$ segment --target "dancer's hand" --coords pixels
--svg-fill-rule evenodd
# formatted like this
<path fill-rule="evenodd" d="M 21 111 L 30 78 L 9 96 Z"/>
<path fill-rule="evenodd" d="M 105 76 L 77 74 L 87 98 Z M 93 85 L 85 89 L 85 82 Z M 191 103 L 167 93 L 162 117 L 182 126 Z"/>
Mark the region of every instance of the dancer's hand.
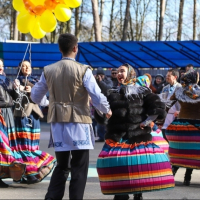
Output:
<path fill-rule="evenodd" d="M 106 118 L 109 119 L 112 115 L 112 111 L 111 110 L 106 114 Z"/>
<path fill-rule="evenodd" d="M 177 111 L 174 113 L 174 117 L 177 117 L 178 116 L 180 112 L 178 111 Z"/>
<path fill-rule="evenodd" d="M 20 84 L 19 80 L 17 79 L 15 79 L 13 84 L 14 88 L 15 89 L 19 88 Z"/>
<path fill-rule="evenodd" d="M 26 86 L 25 91 L 29 93 L 31 92 L 31 87 L 30 86 Z"/>
<path fill-rule="evenodd" d="M 141 130 L 142 128 L 143 130 L 145 126 L 142 122 L 140 125 Z"/>
<path fill-rule="evenodd" d="M 102 79 L 101 75 L 97 75 L 96 78 L 100 83 L 102 80 Z"/>

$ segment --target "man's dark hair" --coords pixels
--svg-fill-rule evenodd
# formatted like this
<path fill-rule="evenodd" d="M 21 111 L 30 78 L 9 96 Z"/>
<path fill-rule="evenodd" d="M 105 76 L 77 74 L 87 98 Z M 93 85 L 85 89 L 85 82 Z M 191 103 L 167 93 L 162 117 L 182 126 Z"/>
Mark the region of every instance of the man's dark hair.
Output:
<path fill-rule="evenodd" d="M 173 76 L 177 76 L 177 80 L 179 77 L 179 71 L 176 69 L 171 69 L 167 71 L 170 72 L 171 72 Z"/>
<path fill-rule="evenodd" d="M 194 68 L 195 67 L 191 64 L 189 64 L 185 67 L 187 68 L 187 67 L 191 68 L 190 67 Z"/>
<path fill-rule="evenodd" d="M 66 55 L 70 54 L 75 46 L 77 45 L 78 41 L 77 37 L 71 34 L 67 33 L 66 34 L 62 34 L 59 36 L 58 43 L 60 50 L 64 55 Z"/>

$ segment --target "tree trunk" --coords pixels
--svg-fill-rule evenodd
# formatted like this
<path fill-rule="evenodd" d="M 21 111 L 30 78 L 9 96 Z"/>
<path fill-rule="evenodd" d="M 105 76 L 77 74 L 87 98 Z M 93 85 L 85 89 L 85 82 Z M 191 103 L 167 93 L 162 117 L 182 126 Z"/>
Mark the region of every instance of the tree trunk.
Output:
<path fill-rule="evenodd" d="M 94 25 L 93 23 L 91 30 L 91 34 L 89 40 L 89 42 L 92 42 L 93 40 L 94 29 Z"/>
<path fill-rule="evenodd" d="M 156 2 L 156 29 L 155 40 L 158 41 L 158 29 L 159 25 L 158 27 L 159 22 L 158 24 L 159 20 L 159 0 L 156 0 L 157 4 Z"/>
<path fill-rule="evenodd" d="M 67 33 L 71 33 L 71 19 L 68 21 L 67 21 L 66 25 Z"/>
<path fill-rule="evenodd" d="M 10 27 L 10 40 L 14 40 L 14 22 L 15 24 L 14 18 L 14 14 L 15 10 L 13 9 L 11 9 L 11 16 L 10 20 L 11 18 Z"/>
<path fill-rule="evenodd" d="M 113 40 L 112 39 L 112 35 L 113 25 L 113 21 L 114 9 L 114 5 L 115 1 L 113 0 L 112 0 L 111 11 L 110 18 L 110 22 L 109 35 L 109 41 Z"/>
<path fill-rule="evenodd" d="M 131 0 L 127 0 L 126 10 L 124 22 L 123 32 L 122 41 L 126 41 L 127 37 L 128 25 L 130 18 L 130 8 Z"/>
<path fill-rule="evenodd" d="M 100 10 L 100 28 L 101 30 L 100 30 L 102 34 L 102 29 L 103 20 L 104 6 L 104 0 L 101 0 L 101 2 L 100 7 L 101 5 Z"/>
<path fill-rule="evenodd" d="M 120 38 L 122 38 L 123 26 L 123 15 L 122 10 L 123 4 L 123 0 L 120 0 L 120 35 L 121 33 Z"/>
<path fill-rule="evenodd" d="M 181 40 L 182 30 L 183 16 L 184 1 L 185 0 L 180 0 L 179 10 L 179 14 L 178 29 L 177 40 L 180 41 Z"/>
<path fill-rule="evenodd" d="M 40 41 L 40 43 L 44 43 L 44 38 L 41 38 Z"/>
<path fill-rule="evenodd" d="M 75 35 L 78 39 L 79 37 L 80 31 L 80 27 L 79 14 L 80 8 L 78 8 L 80 7 L 76 8 L 75 13 Z"/>
<path fill-rule="evenodd" d="M 91 0 L 92 2 L 93 17 L 94 23 L 95 39 L 95 41 L 101 41 L 101 34 L 100 21 L 98 9 L 98 0 Z"/>
<path fill-rule="evenodd" d="M 21 41 L 26 41 L 26 35 L 22 33 L 21 36 Z"/>
<path fill-rule="evenodd" d="M 131 37 L 131 41 L 134 41 L 134 36 L 133 25 L 131 13 L 130 14 L 130 25 Z"/>
<path fill-rule="evenodd" d="M 197 6 L 197 2 L 198 1 L 194 0 L 194 5 L 193 18 L 193 40 L 196 40 L 196 20 Z"/>
<path fill-rule="evenodd" d="M 18 41 L 18 34 L 17 21 L 17 11 L 14 11 L 14 17 L 13 15 L 14 19 L 14 40 Z"/>
<path fill-rule="evenodd" d="M 64 26 L 64 22 L 60 22 L 59 25 L 59 34 L 62 34 L 63 32 Z"/>
<path fill-rule="evenodd" d="M 81 7 L 81 12 L 79 22 L 79 33 L 80 33 L 82 26 L 82 21 L 84 9 L 83 5 L 85 4 L 82 4 Z"/>
<path fill-rule="evenodd" d="M 55 29 L 52 33 L 51 31 L 51 40 L 50 38 L 51 43 L 55 43 L 56 30 Z"/>
<path fill-rule="evenodd" d="M 160 15 L 159 30 L 159 41 L 162 41 L 163 37 L 163 24 L 164 20 L 165 8 L 165 0 L 160 0 Z"/>
<path fill-rule="evenodd" d="M 135 38 L 137 42 L 139 39 L 139 19 L 138 21 L 139 15 L 139 6 L 140 2 L 136 1 L 135 14 L 136 24 L 136 26 L 135 30 L 136 28 L 135 33 Z"/>

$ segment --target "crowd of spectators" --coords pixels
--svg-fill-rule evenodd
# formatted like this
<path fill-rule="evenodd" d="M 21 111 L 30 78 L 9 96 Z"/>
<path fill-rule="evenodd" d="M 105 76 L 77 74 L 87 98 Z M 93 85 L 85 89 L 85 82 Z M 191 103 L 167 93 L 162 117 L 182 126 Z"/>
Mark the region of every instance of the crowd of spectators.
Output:
<path fill-rule="evenodd" d="M 188 64 L 185 68 L 176 69 L 168 70 L 167 74 L 165 75 L 161 74 L 157 74 L 154 78 L 149 74 L 143 74 L 149 77 L 150 83 L 150 88 L 154 94 L 160 94 L 167 91 L 170 95 L 171 93 L 170 91 L 174 90 L 175 86 L 180 83 L 180 79 L 183 74 L 191 69 L 195 68 L 192 64 Z M 110 77 L 105 75 L 105 72 L 102 67 L 98 68 L 95 74 L 94 75 L 99 86 L 103 94 L 106 95 L 109 88 L 115 88 L 118 86 L 117 73 L 117 68 L 113 68 L 111 71 L 111 75 Z M 103 125 L 98 124 L 95 120 L 93 116 L 93 109 L 91 105 L 91 113 L 93 120 L 93 126 L 95 133 L 95 135 L 99 138 L 95 141 L 98 142 L 104 142 L 105 128 Z M 163 132 L 165 131 L 164 127 Z M 165 91 L 162 90 L 167 90 Z"/>

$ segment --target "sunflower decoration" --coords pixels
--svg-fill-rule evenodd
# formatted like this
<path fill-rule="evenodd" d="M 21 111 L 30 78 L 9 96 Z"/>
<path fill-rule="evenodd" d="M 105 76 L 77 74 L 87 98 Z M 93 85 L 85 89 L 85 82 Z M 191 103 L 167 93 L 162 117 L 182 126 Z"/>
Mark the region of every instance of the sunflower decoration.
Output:
<path fill-rule="evenodd" d="M 82 0 L 13 0 L 12 4 L 13 4 L 14 9 L 19 12 L 19 14 L 17 18 L 17 25 L 18 29 L 20 32 L 25 34 L 30 32 L 33 38 L 38 39 L 44 38 L 43 37 L 47 34 L 45 33 L 51 32 L 55 30 L 57 25 L 57 20 L 62 22 L 66 22 L 67 21 L 71 18 L 72 12 L 71 13 L 71 8 L 76 8 L 80 6 L 82 2 Z"/>

